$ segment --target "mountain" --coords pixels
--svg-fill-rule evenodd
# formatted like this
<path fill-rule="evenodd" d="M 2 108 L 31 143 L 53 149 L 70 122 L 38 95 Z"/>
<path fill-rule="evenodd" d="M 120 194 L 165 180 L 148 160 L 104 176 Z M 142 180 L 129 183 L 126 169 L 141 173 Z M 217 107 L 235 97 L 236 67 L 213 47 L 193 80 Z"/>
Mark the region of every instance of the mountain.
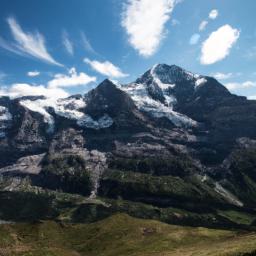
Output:
<path fill-rule="evenodd" d="M 256 214 L 255 210 L 256 196 L 256 101 L 232 94 L 220 83 L 211 77 L 194 74 L 174 65 L 157 64 L 132 83 L 121 85 L 109 80 L 104 81 L 85 95 L 74 95 L 64 99 L 57 99 L 41 97 L 25 97 L 13 99 L 6 97 L 0 98 L 0 204 L 0 219 L 17 221 L 45 219 L 62 220 L 74 222 L 90 222 L 104 218 L 118 212 L 124 212 L 134 217 L 155 219 L 168 223 L 196 226 L 244 228 L 252 230 L 255 226 Z"/>

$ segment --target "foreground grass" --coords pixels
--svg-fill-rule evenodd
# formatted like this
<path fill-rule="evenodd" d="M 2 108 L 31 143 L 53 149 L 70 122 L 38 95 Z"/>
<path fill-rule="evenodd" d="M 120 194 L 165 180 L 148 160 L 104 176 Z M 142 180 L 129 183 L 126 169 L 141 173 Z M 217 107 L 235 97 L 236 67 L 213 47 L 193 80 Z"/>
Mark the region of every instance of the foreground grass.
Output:
<path fill-rule="evenodd" d="M 48 221 L 31 224 L 24 224 L 0 225 L 0 255 L 3 256 L 105 256 L 124 256 L 128 255 L 139 256 L 163 256 L 175 255 L 179 256 L 224 255 L 229 256 L 256 255 L 256 233 L 251 233 L 202 228 L 183 227 L 165 224 L 157 221 L 136 219 L 124 214 L 116 214 L 101 221 L 89 224 L 65 224 Z"/>

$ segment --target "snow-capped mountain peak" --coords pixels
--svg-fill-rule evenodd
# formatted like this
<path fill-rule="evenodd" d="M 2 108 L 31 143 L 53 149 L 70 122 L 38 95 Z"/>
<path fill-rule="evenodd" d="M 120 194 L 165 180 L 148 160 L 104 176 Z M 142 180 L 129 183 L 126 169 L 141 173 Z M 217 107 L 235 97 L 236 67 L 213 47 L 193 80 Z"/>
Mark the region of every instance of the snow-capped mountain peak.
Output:
<path fill-rule="evenodd" d="M 179 126 L 196 126 L 197 122 L 186 116 L 173 110 L 174 106 L 177 102 L 177 100 L 173 92 L 177 84 L 185 82 L 193 83 L 193 86 L 196 86 L 196 82 L 200 75 L 195 75 L 175 65 L 169 66 L 165 64 L 156 64 L 133 83 L 124 86 L 120 88 L 127 92 L 132 98 L 138 108 L 143 111 L 148 113 L 156 118 L 164 117 L 170 120 L 174 125 Z"/>
<path fill-rule="evenodd" d="M 117 82 L 106 79 L 96 88 L 92 90 L 85 95 L 74 95 L 67 98 L 62 98 L 58 99 L 41 96 L 29 96 L 20 98 L 13 100 L 13 104 L 17 104 L 22 107 L 41 116 L 43 121 L 48 127 L 47 132 L 52 133 L 55 131 L 56 121 L 66 119 L 70 120 L 72 125 L 75 124 L 81 128 L 91 128 L 96 130 L 110 127 L 113 123 L 117 124 L 120 121 L 122 125 L 129 121 L 132 122 L 130 117 L 134 116 L 135 120 L 138 115 L 138 110 L 151 117 L 155 120 L 162 118 L 169 120 L 174 126 L 181 127 L 194 127 L 198 124 L 196 120 L 200 120 L 196 115 L 195 111 L 191 114 L 191 104 L 201 99 L 205 102 L 209 98 L 210 103 L 219 99 L 230 96 L 230 94 L 226 88 L 213 78 L 191 73 L 175 65 L 156 64 L 134 82 L 126 85 L 122 85 Z M 0 136 L 4 137 L 11 121 L 12 106 L 8 114 L 9 105 L 5 101 L 11 100 L 7 97 L 0 102 Z M 128 119 L 123 118 L 127 114 Z"/>
<path fill-rule="evenodd" d="M 134 82 L 120 87 L 123 90 L 129 94 L 139 109 L 157 118 L 165 117 L 171 121 L 176 126 L 196 126 L 197 122 L 184 114 L 180 113 L 179 109 L 185 104 L 201 97 L 199 96 L 208 97 L 215 97 L 229 94 L 225 87 L 220 84 L 215 79 L 190 72 L 176 65 L 157 64 L 147 71 Z M 205 93 L 211 91 L 213 94 Z"/>

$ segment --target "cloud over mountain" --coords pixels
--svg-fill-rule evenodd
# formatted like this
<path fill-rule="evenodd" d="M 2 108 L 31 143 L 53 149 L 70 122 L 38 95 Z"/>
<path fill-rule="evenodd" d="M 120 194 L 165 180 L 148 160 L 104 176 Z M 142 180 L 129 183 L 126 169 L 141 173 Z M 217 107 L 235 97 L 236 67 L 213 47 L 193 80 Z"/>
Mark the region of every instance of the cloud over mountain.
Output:
<path fill-rule="evenodd" d="M 48 82 L 48 86 L 49 88 L 66 87 L 72 87 L 81 85 L 85 85 L 92 82 L 96 82 L 96 77 L 87 75 L 85 72 L 77 73 L 76 69 L 74 67 L 69 70 L 69 74 L 68 75 L 64 74 L 56 74 L 52 80 Z"/>

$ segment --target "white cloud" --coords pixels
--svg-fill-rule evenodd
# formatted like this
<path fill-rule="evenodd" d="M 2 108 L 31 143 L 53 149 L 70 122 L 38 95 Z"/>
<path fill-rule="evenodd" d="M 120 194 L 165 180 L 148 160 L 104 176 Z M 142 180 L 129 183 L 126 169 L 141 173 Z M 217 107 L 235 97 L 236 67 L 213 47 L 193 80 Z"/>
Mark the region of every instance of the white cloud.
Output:
<path fill-rule="evenodd" d="M 211 12 L 209 14 L 209 18 L 213 20 L 217 18 L 218 14 L 218 10 L 216 9 L 215 9 L 211 10 Z"/>
<path fill-rule="evenodd" d="M 94 60 L 90 60 L 86 58 L 85 57 L 84 62 L 90 65 L 93 69 L 101 74 L 105 75 L 109 77 L 116 78 L 121 78 L 126 77 L 129 75 L 124 73 L 123 73 L 120 68 L 116 66 L 110 62 L 109 61 L 101 62 Z"/>
<path fill-rule="evenodd" d="M 213 74 L 212 75 L 212 76 L 219 80 L 225 80 L 231 78 L 233 75 L 233 73 L 224 73 L 218 72 Z"/>
<path fill-rule="evenodd" d="M 176 3 L 176 0 L 158 0 L 156 5 L 156 2 L 151 0 L 129 0 L 125 6 L 122 15 L 122 26 L 124 27 L 129 38 L 129 42 L 139 53 L 141 55 L 145 57 L 149 57 L 155 53 L 159 46 L 161 41 L 164 37 L 165 32 L 164 28 L 166 23 L 170 18 L 171 14 Z"/>
<path fill-rule="evenodd" d="M 40 75 L 40 72 L 38 71 L 30 71 L 26 74 L 30 77 L 35 77 Z"/>
<path fill-rule="evenodd" d="M 218 14 L 218 10 L 215 9 L 211 10 L 211 11 L 208 16 L 210 20 L 211 19 L 213 20 L 217 18 Z M 206 30 L 205 29 L 209 22 L 208 20 L 203 20 L 200 24 L 198 30 L 199 28 L 199 32 L 200 31 Z"/>
<path fill-rule="evenodd" d="M 196 33 L 197 34 L 193 34 L 190 39 L 189 43 L 192 45 L 193 45 L 197 44 L 200 38 L 200 35 Z"/>
<path fill-rule="evenodd" d="M 245 89 L 249 88 L 253 88 L 256 87 L 256 82 L 250 81 L 246 81 L 241 83 L 236 82 L 230 83 L 225 84 L 225 87 L 230 90 Z"/>
<path fill-rule="evenodd" d="M 77 73 L 75 68 L 71 68 L 68 75 L 62 74 L 56 74 L 54 77 L 54 79 L 48 82 L 48 86 L 49 88 L 64 87 L 72 87 L 81 85 L 85 85 L 89 83 L 94 82 L 96 81 L 96 77 L 92 77 L 83 72 L 79 73 Z"/>
<path fill-rule="evenodd" d="M 199 27 L 199 31 L 203 31 L 206 27 L 208 23 L 208 21 L 204 20 L 200 23 Z"/>
<path fill-rule="evenodd" d="M 63 30 L 62 35 L 62 42 L 67 52 L 72 56 L 74 55 L 74 48 L 72 43 L 69 38 L 69 36 L 66 30 Z"/>
<path fill-rule="evenodd" d="M 81 73 L 77 73 L 75 68 L 71 68 L 68 75 L 62 74 L 56 74 L 53 79 L 48 82 L 46 86 L 44 85 L 37 85 L 33 84 L 33 85 L 25 83 L 15 83 L 8 87 L 0 87 L 0 96 L 8 96 L 14 98 L 25 96 L 44 96 L 47 98 L 55 99 L 68 97 L 69 93 L 60 87 L 71 87 L 81 85 L 85 85 L 91 82 L 95 82 L 97 77 L 91 77 L 86 74 L 82 72 Z M 37 71 L 30 71 L 30 75 L 34 73 L 34 76 Z"/>
<path fill-rule="evenodd" d="M 48 88 L 42 85 L 33 85 L 22 83 L 16 83 L 18 84 L 14 84 L 9 88 L 5 90 L 0 91 L 0 96 L 8 96 L 12 98 L 15 98 L 25 96 L 44 96 L 48 98 L 64 98 L 69 96 L 69 94 L 65 91 L 59 88 Z"/>
<path fill-rule="evenodd" d="M 0 46 L 5 49 L 19 55 L 26 56 L 34 57 L 35 58 L 54 65 L 62 66 L 62 65 L 53 59 L 53 58 L 48 52 L 45 45 L 45 40 L 43 36 L 38 32 L 32 33 L 28 32 L 24 32 L 20 26 L 13 17 L 9 17 L 7 20 L 8 23 L 13 37 L 15 41 L 15 43 L 9 43 L 2 38 L 0 38 Z"/>
<path fill-rule="evenodd" d="M 232 47 L 236 42 L 238 39 L 240 34 L 239 30 L 233 28 L 229 25 L 224 25 L 217 30 L 211 33 L 209 37 L 204 41 L 202 45 L 200 62 L 203 64 L 207 65 L 212 64 L 221 60 L 228 56 Z"/>

